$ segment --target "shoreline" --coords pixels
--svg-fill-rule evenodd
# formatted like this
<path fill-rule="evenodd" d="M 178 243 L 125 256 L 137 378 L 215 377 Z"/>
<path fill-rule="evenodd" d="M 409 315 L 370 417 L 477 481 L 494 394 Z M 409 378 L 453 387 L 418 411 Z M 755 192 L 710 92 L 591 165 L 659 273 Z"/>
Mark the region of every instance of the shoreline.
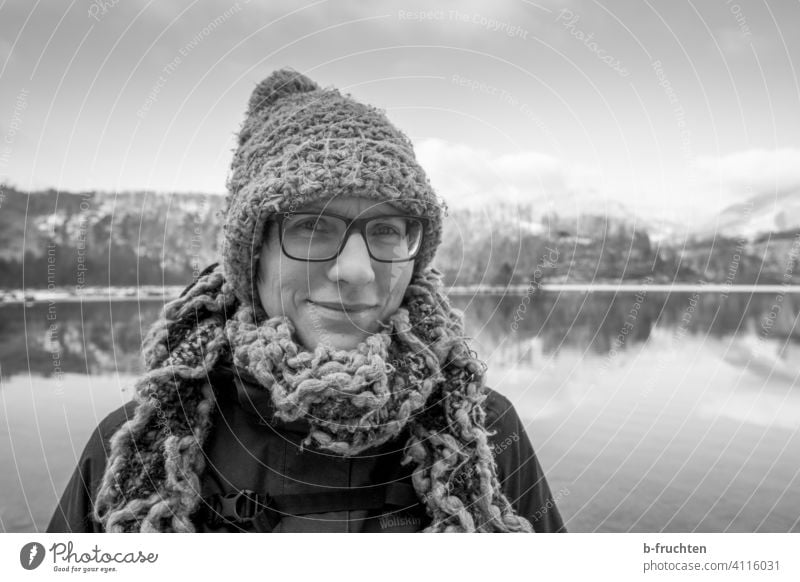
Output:
<path fill-rule="evenodd" d="M 38 289 L 16 289 L 0 290 L 0 305 L 9 304 L 33 304 L 49 302 L 89 302 L 112 301 L 167 301 L 177 298 L 186 287 L 182 285 L 170 286 L 147 285 L 134 287 L 85 287 L 79 292 L 72 288 Z M 535 292 L 638 293 L 645 289 L 649 293 L 763 293 L 800 294 L 800 285 L 750 284 L 737 285 L 680 283 L 666 284 L 595 282 L 591 283 L 547 283 L 538 285 Z M 470 285 L 445 288 L 446 294 L 450 296 L 505 296 L 518 297 L 530 294 L 530 285 L 493 286 L 489 285 Z"/>
<path fill-rule="evenodd" d="M 170 300 L 176 298 L 185 289 L 185 285 L 171 286 L 146 285 L 133 287 L 85 287 L 79 292 L 73 287 L 59 287 L 52 289 L 16 289 L 0 290 L 0 305 L 9 304 L 33 304 L 49 302 L 89 302 L 112 301 L 130 301 L 134 300 L 145 301 Z"/>

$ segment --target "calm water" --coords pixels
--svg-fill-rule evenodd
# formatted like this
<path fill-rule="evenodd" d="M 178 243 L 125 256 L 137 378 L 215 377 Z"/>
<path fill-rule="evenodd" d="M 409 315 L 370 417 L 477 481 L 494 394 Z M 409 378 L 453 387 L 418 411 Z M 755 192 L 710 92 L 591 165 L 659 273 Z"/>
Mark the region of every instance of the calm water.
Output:
<path fill-rule="evenodd" d="M 731 296 L 651 293 L 644 297 L 628 294 L 547 293 L 523 303 L 521 297 L 479 297 L 452 299 L 467 314 L 467 331 L 477 352 L 489 363 L 488 384 L 514 401 L 543 465 L 570 531 L 800 531 L 800 402 L 797 310 L 788 294 L 778 303 L 774 294 Z M 159 313 L 160 302 L 0 306 L 0 461 L 6 469 L 0 473 L 0 532 L 43 530 L 92 430 L 107 413 L 131 398 L 132 383 L 141 369 L 138 350 L 144 331 Z"/>

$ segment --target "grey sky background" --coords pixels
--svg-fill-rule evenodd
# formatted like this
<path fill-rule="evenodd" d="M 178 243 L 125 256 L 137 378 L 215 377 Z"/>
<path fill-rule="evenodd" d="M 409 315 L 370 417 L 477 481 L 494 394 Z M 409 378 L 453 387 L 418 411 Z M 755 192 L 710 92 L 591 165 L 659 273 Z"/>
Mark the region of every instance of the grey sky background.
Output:
<path fill-rule="evenodd" d="M 639 214 L 684 222 L 702 222 L 729 205 L 752 196 L 800 186 L 800 84 L 796 67 L 800 58 L 800 3 L 796 1 L 716 0 L 439 2 L 271 1 L 142 2 L 130 0 L 57 2 L 0 1 L 0 179 L 24 189 L 197 191 L 223 194 L 235 137 L 253 86 L 277 67 L 292 66 L 324 86 L 332 85 L 382 109 L 410 136 L 435 188 L 452 206 L 489 204 L 498 200 L 527 201 L 565 213 L 622 205 Z"/>

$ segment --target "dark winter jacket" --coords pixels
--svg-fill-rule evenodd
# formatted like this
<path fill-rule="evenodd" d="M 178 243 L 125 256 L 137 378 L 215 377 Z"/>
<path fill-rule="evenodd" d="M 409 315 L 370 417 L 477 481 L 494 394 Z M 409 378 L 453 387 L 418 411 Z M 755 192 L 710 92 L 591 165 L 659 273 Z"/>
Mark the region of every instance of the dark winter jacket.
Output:
<path fill-rule="evenodd" d="M 272 405 L 264 389 L 242 380 L 230 370 L 223 370 L 210 375 L 218 403 L 213 429 L 205 445 L 206 467 L 202 477 L 202 503 L 192 519 L 198 532 L 250 531 L 265 532 L 417 532 L 431 523 L 411 484 L 412 463 L 402 467 L 403 447 L 408 437 L 406 432 L 390 442 L 355 457 L 348 458 L 308 449 L 300 451 L 300 443 L 309 430 L 306 421 L 285 422 L 272 418 Z M 490 389 L 485 404 L 488 430 L 498 432 L 489 438 L 498 463 L 498 477 L 504 492 L 518 513 L 531 521 L 536 532 L 561 532 L 566 531 L 541 467 L 515 409 L 505 397 Z M 91 436 L 48 527 L 48 532 L 102 532 L 102 526 L 91 518 L 91 503 L 103 474 L 111 436 L 135 411 L 135 402 L 131 402 L 108 415 Z"/>

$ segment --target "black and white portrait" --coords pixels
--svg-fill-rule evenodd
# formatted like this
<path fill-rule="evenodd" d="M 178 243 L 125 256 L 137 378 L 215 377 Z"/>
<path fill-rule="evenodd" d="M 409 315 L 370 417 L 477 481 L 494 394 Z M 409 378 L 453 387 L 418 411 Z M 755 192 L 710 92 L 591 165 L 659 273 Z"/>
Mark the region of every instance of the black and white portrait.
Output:
<path fill-rule="evenodd" d="M 0 531 L 9 533 L 152 532 L 800 533 L 800 328 L 800 95 L 797 3 L 748 0 L 431 2 L 91 1 L 68 3 L 0 3 L 0 436 Z"/>

